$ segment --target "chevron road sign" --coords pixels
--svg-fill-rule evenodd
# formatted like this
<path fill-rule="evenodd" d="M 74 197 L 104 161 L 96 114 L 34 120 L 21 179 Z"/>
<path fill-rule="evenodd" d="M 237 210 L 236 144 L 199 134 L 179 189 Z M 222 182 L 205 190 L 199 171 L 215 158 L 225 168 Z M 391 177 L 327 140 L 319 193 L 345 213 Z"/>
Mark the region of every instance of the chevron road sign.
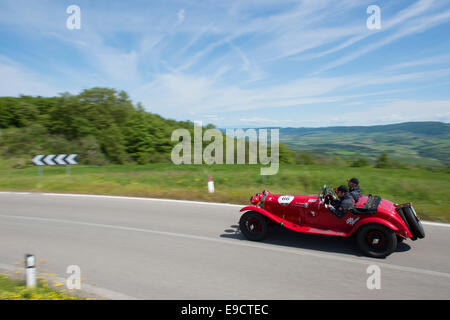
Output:
<path fill-rule="evenodd" d="M 77 154 L 61 154 L 57 155 L 51 154 L 53 155 L 38 155 L 34 156 L 32 160 L 33 164 L 38 165 L 36 166 L 55 165 L 74 165 L 79 163 L 74 159 L 77 157 Z"/>

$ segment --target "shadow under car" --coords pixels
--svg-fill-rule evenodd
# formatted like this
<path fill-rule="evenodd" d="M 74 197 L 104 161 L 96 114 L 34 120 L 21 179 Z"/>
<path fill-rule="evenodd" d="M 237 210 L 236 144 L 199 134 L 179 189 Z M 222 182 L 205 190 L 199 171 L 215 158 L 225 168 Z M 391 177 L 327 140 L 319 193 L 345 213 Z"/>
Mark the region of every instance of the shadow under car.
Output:
<path fill-rule="evenodd" d="M 354 237 L 341 237 L 303 233 L 296 232 L 282 227 L 278 225 L 269 225 L 269 232 L 267 237 L 259 242 L 269 244 L 295 248 L 313 250 L 326 252 L 346 254 L 361 257 L 365 256 L 357 249 Z M 235 239 L 244 241 L 248 241 L 240 231 L 238 225 L 231 225 L 230 228 L 224 230 L 224 233 L 219 236 L 223 238 Z M 408 251 L 412 248 L 406 243 L 402 242 L 397 245 L 396 252 L 403 252 Z"/>

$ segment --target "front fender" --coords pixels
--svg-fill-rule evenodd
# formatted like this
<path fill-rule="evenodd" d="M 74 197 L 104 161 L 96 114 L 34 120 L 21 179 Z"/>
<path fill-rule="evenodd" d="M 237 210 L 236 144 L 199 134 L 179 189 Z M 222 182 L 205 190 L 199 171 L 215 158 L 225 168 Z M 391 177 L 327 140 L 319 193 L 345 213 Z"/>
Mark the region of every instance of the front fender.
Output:
<path fill-rule="evenodd" d="M 361 220 L 356 223 L 351 230 L 348 235 L 350 236 L 354 234 L 361 227 L 366 224 L 371 223 L 375 223 L 383 225 L 397 233 L 399 229 L 393 224 L 388 221 L 387 220 L 375 217 L 369 217 Z"/>
<path fill-rule="evenodd" d="M 240 208 L 240 212 L 249 211 L 254 211 L 259 213 L 265 216 L 273 221 L 277 223 L 286 222 L 283 219 L 275 215 L 274 215 L 267 211 L 261 208 L 254 206 L 247 206 L 241 209 Z"/>

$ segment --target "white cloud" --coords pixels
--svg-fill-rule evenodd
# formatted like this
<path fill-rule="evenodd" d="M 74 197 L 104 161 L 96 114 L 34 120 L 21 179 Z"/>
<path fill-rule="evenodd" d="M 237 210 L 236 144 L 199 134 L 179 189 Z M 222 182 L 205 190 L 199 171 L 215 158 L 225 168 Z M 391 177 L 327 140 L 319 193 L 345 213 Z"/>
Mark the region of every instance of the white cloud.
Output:
<path fill-rule="evenodd" d="M 293 125 L 291 124 L 297 121 L 290 119 L 282 119 L 284 120 L 279 119 L 275 119 L 263 117 L 251 117 L 249 118 L 240 118 L 239 121 L 247 123 L 269 124 L 273 124 L 272 125 L 276 124 L 280 126 L 285 126 L 289 124 Z"/>
<path fill-rule="evenodd" d="M 354 50 L 353 52 L 335 60 L 325 65 L 314 73 L 317 74 L 340 66 L 348 63 L 362 56 L 394 42 L 402 38 L 426 31 L 427 30 L 434 27 L 439 24 L 446 22 L 450 20 L 450 10 L 441 12 L 426 17 L 422 17 L 408 23 L 403 24 L 398 30 L 378 41 L 369 44 L 361 48 Z"/>
<path fill-rule="evenodd" d="M 53 96 L 62 91 L 60 88 L 56 88 L 49 83 L 50 81 L 40 75 L 29 70 L 23 66 L 8 58 L 0 56 L 0 96 L 17 96 L 21 94 L 28 95 Z"/>
<path fill-rule="evenodd" d="M 443 54 L 445 55 L 441 55 L 433 56 L 421 59 L 411 60 L 400 63 L 393 65 L 388 66 L 384 69 L 388 71 L 389 71 L 409 68 L 421 66 L 425 66 L 441 64 L 450 64 L 450 54 Z"/>
<path fill-rule="evenodd" d="M 342 125 L 353 125 L 357 124 L 361 125 L 384 124 L 414 121 L 435 121 L 450 122 L 450 100 L 425 101 L 409 100 L 399 100 L 397 101 L 389 102 L 383 105 L 376 107 L 346 114 L 345 116 L 334 116 L 331 120 Z"/>
<path fill-rule="evenodd" d="M 205 118 L 209 121 L 220 121 L 225 119 L 226 118 L 213 114 L 215 115 L 205 115 Z"/>
<path fill-rule="evenodd" d="M 382 69 L 376 73 L 369 73 L 355 74 L 350 76 L 305 78 L 274 86 L 249 88 L 245 89 L 235 85 L 218 85 L 213 76 L 203 77 L 175 73 L 159 75 L 156 80 L 131 92 L 131 96 L 137 100 L 143 102 L 144 106 L 148 106 L 150 111 L 167 114 L 173 116 L 181 114 L 187 110 L 197 113 L 228 112 L 250 110 L 260 110 L 266 108 L 278 108 L 327 103 L 351 103 L 364 98 L 372 97 L 376 100 L 388 94 L 398 93 L 406 91 L 413 91 L 415 87 L 403 89 L 376 90 L 370 88 L 382 85 L 404 84 L 418 82 L 426 80 L 447 78 L 450 74 L 450 68 L 437 69 L 439 70 L 400 73 L 388 72 Z M 365 89 L 365 93 L 357 93 L 361 88 Z"/>
<path fill-rule="evenodd" d="M 138 67 L 138 56 L 136 52 L 132 51 L 129 53 L 124 53 L 113 50 L 106 48 L 100 47 L 91 49 L 93 50 L 92 54 L 97 60 L 98 64 L 106 75 L 116 81 L 135 81 L 139 78 Z"/>
<path fill-rule="evenodd" d="M 181 23 L 185 20 L 185 9 L 183 8 L 184 9 L 180 9 L 177 14 L 178 23 L 182 24 Z"/>

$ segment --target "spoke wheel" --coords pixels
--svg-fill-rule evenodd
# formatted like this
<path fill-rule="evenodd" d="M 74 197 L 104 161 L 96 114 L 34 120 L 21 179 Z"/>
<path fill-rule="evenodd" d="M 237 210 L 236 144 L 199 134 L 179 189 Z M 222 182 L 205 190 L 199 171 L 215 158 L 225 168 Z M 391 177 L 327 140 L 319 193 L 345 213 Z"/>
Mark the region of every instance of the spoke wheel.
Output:
<path fill-rule="evenodd" d="M 254 241 L 259 241 L 265 238 L 267 234 L 268 230 L 268 226 L 267 221 L 265 217 L 259 213 L 250 211 L 243 214 L 239 222 L 240 230 L 243 235 L 248 239 Z"/>
<path fill-rule="evenodd" d="M 362 252 L 368 256 L 376 258 L 383 258 L 389 255 L 394 252 L 397 247 L 397 237 L 394 231 L 380 224 L 366 224 L 360 228 L 357 234 L 356 238 L 358 246 Z"/>

